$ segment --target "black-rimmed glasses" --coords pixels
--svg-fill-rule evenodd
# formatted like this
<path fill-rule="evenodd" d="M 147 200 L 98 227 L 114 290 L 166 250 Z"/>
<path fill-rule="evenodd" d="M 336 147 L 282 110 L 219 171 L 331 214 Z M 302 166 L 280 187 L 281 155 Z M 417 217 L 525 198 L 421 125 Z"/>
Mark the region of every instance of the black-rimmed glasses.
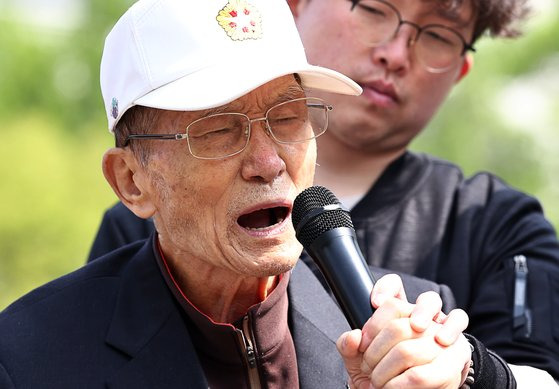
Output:
<path fill-rule="evenodd" d="M 134 139 L 155 140 L 181 140 L 186 139 L 189 151 L 196 159 L 221 159 L 241 153 L 247 147 L 250 137 L 252 123 L 263 120 L 265 129 L 274 141 L 281 144 L 295 144 L 309 141 L 321 135 L 326 131 L 328 124 L 328 114 L 333 108 L 320 99 L 311 97 L 294 99 L 275 105 L 267 110 L 264 117 L 251 119 L 247 115 L 240 113 L 219 113 L 206 116 L 193 121 L 186 128 L 184 133 L 168 134 L 133 134 L 126 137 L 127 142 Z"/>
<path fill-rule="evenodd" d="M 351 9 L 355 17 L 354 29 L 358 39 L 366 45 L 372 47 L 384 44 L 394 38 L 403 24 L 411 25 L 416 31 L 415 36 L 411 38 L 409 44 L 413 46 L 414 53 L 417 59 L 425 66 L 428 71 L 437 73 L 446 71 L 456 64 L 467 51 L 475 52 L 473 46 L 465 40 L 460 33 L 449 27 L 437 24 L 432 24 L 421 26 L 409 21 L 403 20 L 400 13 L 396 7 L 390 3 L 383 0 L 350 0 L 352 4 Z"/>

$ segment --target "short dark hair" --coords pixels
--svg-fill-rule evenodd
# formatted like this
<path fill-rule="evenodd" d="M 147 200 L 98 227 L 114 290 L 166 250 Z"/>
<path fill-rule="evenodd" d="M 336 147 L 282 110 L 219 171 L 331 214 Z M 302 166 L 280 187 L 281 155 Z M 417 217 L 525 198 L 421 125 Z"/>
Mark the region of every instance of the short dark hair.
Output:
<path fill-rule="evenodd" d="M 474 34 L 474 39 L 478 38 L 487 30 L 491 36 L 512 37 L 520 34 L 518 23 L 523 21 L 529 13 L 530 9 L 526 0 L 472 0 L 473 7 L 477 12 L 477 16 Z"/>
<path fill-rule="evenodd" d="M 472 40 L 474 42 L 486 32 L 491 36 L 498 37 L 513 37 L 518 36 L 520 32 L 518 24 L 523 21 L 529 13 L 530 9 L 526 0 L 469 0 L 472 7 L 475 22 Z M 468 0 L 436 0 L 443 11 L 453 13 L 460 9 Z"/>
<path fill-rule="evenodd" d="M 158 119 L 161 112 L 158 109 L 137 105 L 127 110 L 122 117 L 117 123 L 114 130 L 115 138 L 115 146 L 122 148 L 129 146 L 141 165 L 146 166 L 149 161 L 150 151 L 150 142 L 143 141 L 127 140 L 128 135 L 135 134 L 146 134 L 150 133 Z"/>

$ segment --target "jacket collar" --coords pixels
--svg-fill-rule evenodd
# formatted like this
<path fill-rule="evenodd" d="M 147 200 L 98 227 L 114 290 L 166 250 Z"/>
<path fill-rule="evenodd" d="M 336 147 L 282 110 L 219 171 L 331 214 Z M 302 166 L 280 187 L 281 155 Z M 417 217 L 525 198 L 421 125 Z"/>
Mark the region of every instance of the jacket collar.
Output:
<path fill-rule="evenodd" d="M 364 198 L 359 201 L 351 211 L 351 215 L 354 220 L 373 215 L 379 219 L 379 223 L 383 222 L 385 213 L 398 211 L 401 201 L 411 195 L 420 187 L 430 174 L 432 169 L 432 165 L 427 157 L 421 154 L 417 154 L 407 151 L 405 153 L 390 164 L 381 175 L 377 181 L 367 193 Z"/>

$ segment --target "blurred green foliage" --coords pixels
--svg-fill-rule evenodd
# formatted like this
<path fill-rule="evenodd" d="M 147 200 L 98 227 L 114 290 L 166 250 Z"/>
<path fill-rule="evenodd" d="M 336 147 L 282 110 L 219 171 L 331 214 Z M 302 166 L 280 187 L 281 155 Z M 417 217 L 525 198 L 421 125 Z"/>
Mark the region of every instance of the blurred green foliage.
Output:
<path fill-rule="evenodd" d="M 0 147 L 0 213 L 0 310 L 28 290 L 83 265 L 104 211 L 117 200 L 104 180 L 100 167 L 103 152 L 112 145 L 113 139 L 108 132 L 98 84 L 99 62 L 106 32 L 132 1 L 85 0 L 79 21 L 74 28 L 53 25 L 45 26 L 22 19 L 11 7 L 17 1 L 0 0 L 0 116 L 2 120 Z M 411 146 L 416 150 L 425 151 L 460 164 L 468 175 L 481 169 L 494 172 L 511 184 L 540 198 L 554 226 L 559 226 L 559 183 L 557 149 L 559 142 L 559 7 L 553 6 L 543 15 L 534 15 L 534 22 L 528 26 L 526 36 L 516 41 L 494 41 L 486 39 L 479 42 L 473 72 L 460 83 L 430 126 Z M 546 104 L 538 104 L 538 96 Z"/>
<path fill-rule="evenodd" d="M 0 142 L 0 176 L 2 180 L 0 197 L 0 309 L 31 289 L 80 266 L 84 263 L 104 210 L 117 200 L 105 181 L 100 167 L 103 153 L 114 141 L 107 128 L 99 85 L 99 63 L 106 33 L 117 18 L 129 6 L 130 1 L 87 0 L 79 25 L 71 29 L 53 24 L 47 26 L 27 21 L 15 8 L 0 0 L 0 115 L 2 119 L 2 138 Z"/>

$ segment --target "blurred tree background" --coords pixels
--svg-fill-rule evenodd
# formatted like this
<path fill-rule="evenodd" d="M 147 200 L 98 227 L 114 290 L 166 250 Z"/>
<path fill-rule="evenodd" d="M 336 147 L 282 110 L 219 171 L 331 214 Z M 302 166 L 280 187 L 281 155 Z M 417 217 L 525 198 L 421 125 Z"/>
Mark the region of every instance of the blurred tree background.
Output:
<path fill-rule="evenodd" d="M 114 141 L 108 132 L 99 87 L 99 63 L 105 36 L 118 17 L 131 4 L 132 0 L 0 0 L 0 116 L 2 123 L 0 148 L 0 310 L 28 290 L 83 265 L 104 211 L 117 200 L 104 180 L 100 167 L 102 154 Z M 455 90 L 432 124 L 411 147 L 418 151 L 424 151 L 458 163 L 469 174 L 481 170 L 494 172 L 514 186 L 541 199 L 551 222 L 559 227 L 559 126 L 559 3 L 555 0 L 532 0 L 535 9 L 522 38 L 510 41 L 483 39 L 478 43 L 474 70 Z"/>

